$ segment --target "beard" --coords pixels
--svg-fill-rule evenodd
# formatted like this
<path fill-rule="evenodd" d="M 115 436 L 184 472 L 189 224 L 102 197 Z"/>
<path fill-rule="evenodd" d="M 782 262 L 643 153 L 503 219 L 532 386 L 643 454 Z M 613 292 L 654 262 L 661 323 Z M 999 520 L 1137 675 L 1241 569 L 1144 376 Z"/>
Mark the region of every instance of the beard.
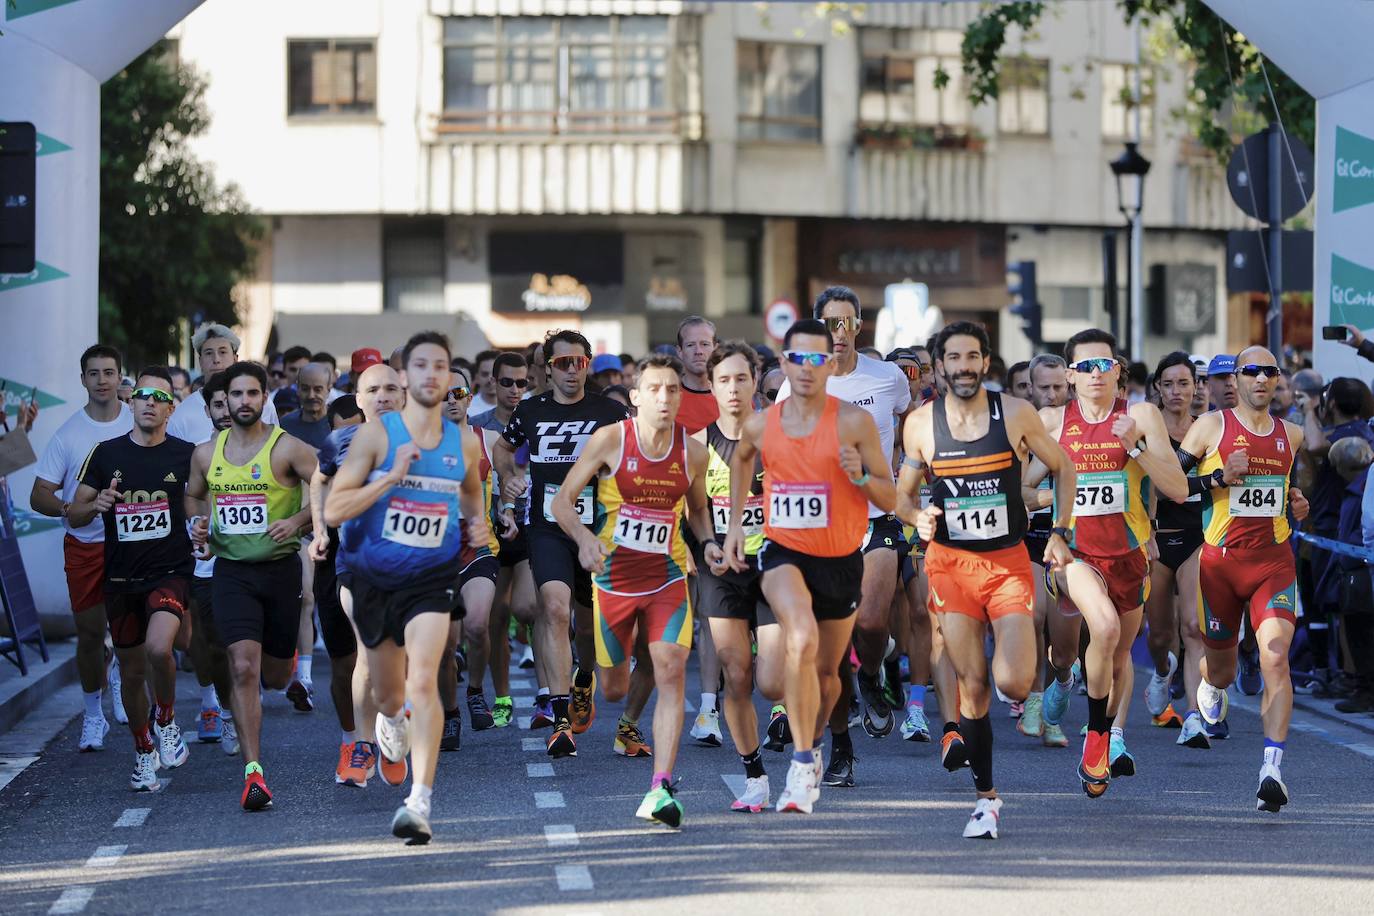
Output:
<path fill-rule="evenodd" d="M 982 386 L 984 375 L 978 372 L 968 371 L 952 374 L 947 371 L 943 374 L 947 391 L 958 398 L 966 400 L 973 398 Z"/>
<path fill-rule="evenodd" d="M 231 413 L 232 422 L 242 428 L 248 428 L 253 426 L 258 423 L 261 418 L 263 410 L 260 407 L 247 418 L 241 415 L 240 411 L 235 411 Z"/>

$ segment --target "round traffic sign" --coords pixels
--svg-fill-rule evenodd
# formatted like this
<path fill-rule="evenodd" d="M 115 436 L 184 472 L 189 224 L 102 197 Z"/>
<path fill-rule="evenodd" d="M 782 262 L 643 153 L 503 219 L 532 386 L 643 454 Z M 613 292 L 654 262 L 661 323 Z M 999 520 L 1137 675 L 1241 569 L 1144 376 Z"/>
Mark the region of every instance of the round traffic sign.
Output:
<path fill-rule="evenodd" d="M 782 340 L 792 325 L 798 320 L 799 314 L 797 306 L 787 299 L 778 299 L 771 303 L 765 311 L 765 329 L 769 336 L 778 340 Z"/>

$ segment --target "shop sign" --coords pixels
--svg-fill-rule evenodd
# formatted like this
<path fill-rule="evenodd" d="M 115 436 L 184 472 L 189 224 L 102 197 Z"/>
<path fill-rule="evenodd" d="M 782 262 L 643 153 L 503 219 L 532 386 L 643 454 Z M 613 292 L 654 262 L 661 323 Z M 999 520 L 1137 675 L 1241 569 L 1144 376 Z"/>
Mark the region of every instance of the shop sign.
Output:
<path fill-rule="evenodd" d="M 527 311 L 540 312 L 583 312 L 591 306 L 591 294 L 587 287 L 579 282 L 574 276 L 558 274 L 551 277 L 536 272 L 531 278 L 528 288 L 522 293 L 521 298 Z"/>
<path fill-rule="evenodd" d="M 651 311 L 685 311 L 689 303 L 688 293 L 681 280 L 676 276 L 662 277 L 655 275 L 650 280 L 648 289 L 645 295 L 645 307 Z"/>

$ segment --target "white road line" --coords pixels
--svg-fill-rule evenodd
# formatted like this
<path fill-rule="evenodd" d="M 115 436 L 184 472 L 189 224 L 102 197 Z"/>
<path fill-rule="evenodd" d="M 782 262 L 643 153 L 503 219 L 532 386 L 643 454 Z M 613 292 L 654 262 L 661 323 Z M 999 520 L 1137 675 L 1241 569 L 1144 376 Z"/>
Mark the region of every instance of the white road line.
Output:
<path fill-rule="evenodd" d="M 552 777 L 554 774 L 552 763 L 532 763 L 527 765 L 527 776 L 531 778 L 537 778 Z"/>
<path fill-rule="evenodd" d="M 509 683 L 509 689 L 513 691 L 518 690 L 525 690 L 536 689 L 534 682 L 527 679 L 511 679 Z"/>
<path fill-rule="evenodd" d="M 564 798 L 561 792 L 535 792 L 534 797 L 537 809 L 560 809 L 565 807 L 565 803 Z"/>
<path fill-rule="evenodd" d="M 74 914 L 83 911 L 93 896 L 96 888 L 92 885 L 67 887 L 50 908 L 48 914 Z"/>
<path fill-rule="evenodd" d="M 532 709 L 535 705 L 535 695 L 512 695 L 513 704 L 516 709 Z"/>
<path fill-rule="evenodd" d="M 39 760 L 39 756 L 29 755 L 0 757 L 0 790 L 6 786 L 32 764 Z"/>
<path fill-rule="evenodd" d="M 126 827 L 138 827 L 143 825 L 151 811 L 151 808 L 130 808 L 124 810 L 113 826 L 117 828 Z"/>
<path fill-rule="evenodd" d="M 697 707 L 689 700 L 684 699 L 684 708 L 686 712 L 693 713 L 697 712 Z"/>
<path fill-rule="evenodd" d="M 555 867 L 556 879 L 559 890 L 565 891 L 576 890 L 592 890 L 594 886 L 588 867 L 581 865 L 560 865 Z"/>
<path fill-rule="evenodd" d="M 551 847 L 574 847 L 579 845 L 580 841 L 574 825 L 568 824 L 560 824 L 556 825 L 546 825 L 544 829 L 547 845 Z"/>
<path fill-rule="evenodd" d="M 122 856 L 128 848 L 127 844 L 99 846 L 86 862 L 84 867 L 91 868 L 102 868 L 114 865 Z"/>
<path fill-rule="evenodd" d="M 736 773 L 730 774 L 720 774 L 722 779 L 731 791 L 733 797 L 737 799 L 743 796 L 746 788 L 746 776 Z"/>
<path fill-rule="evenodd" d="M 521 730 L 529 730 L 531 725 L 532 720 L 532 716 L 520 716 L 516 719 L 518 728 Z"/>
<path fill-rule="evenodd" d="M 523 751 L 546 751 L 546 746 L 545 741 L 538 737 L 527 737 L 522 739 L 521 746 Z"/>

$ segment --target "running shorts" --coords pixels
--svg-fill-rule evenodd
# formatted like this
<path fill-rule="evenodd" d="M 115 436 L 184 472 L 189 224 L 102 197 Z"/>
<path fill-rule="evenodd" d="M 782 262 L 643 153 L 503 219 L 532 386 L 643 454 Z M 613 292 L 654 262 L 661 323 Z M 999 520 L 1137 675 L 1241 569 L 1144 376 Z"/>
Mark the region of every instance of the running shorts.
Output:
<path fill-rule="evenodd" d="M 754 561 L 754 568 L 743 573 L 726 570 L 720 577 L 712 573 L 708 567 L 699 562 L 698 587 L 693 606 L 694 611 L 706 618 L 738 619 L 749 621 L 752 628 L 777 623 L 776 618 L 763 595 L 756 557 Z"/>
<path fill-rule="evenodd" d="M 330 658 L 335 660 L 355 654 L 357 650 L 357 642 L 353 627 L 344 610 L 340 598 L 336 563 L 338 544 L 338 531 L 330 528 L 330 546 L 325 560 L 315 564 L 313 590 L 322 638 Z"/>
<path fill-rule="evenodd" d="M 785 566 L 793 566 L 800 572 L 812 599 L 812 611 L 817 620 L 842 620 L 855 613 L 861 600 L 863 571 L 863 554 L 859 550 L 847 556 L 828 558 L 816 557 L 796 551 L 766 539 L 757 555 L 761 574 Z"/>
<path fill-rule="evenodd" d="M 686 580 L 679 579 L 650 594 L 630 596 L 594 589 L 593 610 L 597 665 L 609 668 L 625 662 L 633 651 L 637 624 L 647 643 L 664 642 L 690 648 L 692 641 L 692 616 Z"/>
<path fill-rule="evenodd" d="M 584 607 L 590 607 L 592 603 L 592 582 L 590 574 L 580 566 L 576 544 L 563 533 L 532 528 L 526 531 L 531 569 L 537 589 L 550 582 L 559 582 L 571 588 L 573 600 Z"/>
<path fill-rule="evenodd" d="M 104 589 L 104 542 L 87 543 L 80 541 L 68 534 L 63 539 L 64 567 L 68 586 L 70 603 L 73 613 L 79 613 L 102 604 L 105 600 Z"/>
<path fill-rule="evenodd" d="M 1181 566 L 1192 556 L 1203 543 L 1204 539 L 1202 528 L 1190 528 L 1173 531 L 1156 533 L 1156 540 L 1159 556 L 1159 562 L 1170 569 L 1176 574 Z"/>
<path fill-rule="evenodd" d="M 1200 561 L 1200 581 L 1199 626 L 1203 640 L 1208 647 L 1222 649 L 1234 647 L 1239 640 L 1243 615 L 1248 608 L 1251 626 L 1256 632 L 1264 619 L 1279 618 L 1295 624 L 1296 566 L 1290 545 L 1286 542 L 1261 549 L 1232 549 L 1203 545 Z"/>
<path fill-rule="evenodd" d="M 247 640 L 260 643 L 263 654 L 279 659 L 291 659 L 295 654 L 301 614 L 302 570 L 299 554 L 293 553 L 288 556 L 265 562 L 243 562 L 220 557 L 215 561 L 211 593 L 215 627 L 222 646 L 226 648 L 239 641 Z"/>
<path fill-rule="evenodd" d="M 366 648 L 374 649 L 388 638 L 398 646 L 405 646 L 405 629 L 409 622 L 424 613 L 439 613 L 452 617 L 455 607 L 459 606 L 458 592 L 454 581 L 421 583 L 409 588 L 399 590 L 378 588 L 360 575 L 345 572 L 339 582 L 350 590 L 353 600 L 353 622 L 360 640 Z"/>
<path fill-rule="evenodd" d="M 1025 537 L 1024 542 L 1027 553 L 1031 562 L 1040 566 L 1044 567 L 1044 553 L 1048 546 L 1049 532 L 1042 532 L 1028 531 Z"/>
<path fill-rule="evenodd" d="M 498 560 L 501 568 L 510 568 L 516 566 L 530 558 L 527 532 L 525 528 L 519 526 L 517 536 L 510 540 L 499 540 Z"/>
<path fill-rule="evenodd" d="M 1099 557 L 1072 549 L 1075 560 L 1089 566 L 1096 571 L 1105 583 L 1109 598 L 1119 616 L 1130 612 L 1143 605 L 1149 594 L 1150 585 L 1147 556 L 1144 547 L 1126 554 L 1110 557 Z M 1060 601 L 1067 600 L 1067 596 L 1062 596 Z"/>
<path fill-rule="evenodd" d="M 1034 580 L 1030 562 L 1023 544 L 1015 544 L 995 551 L 976 552 L 953 548 L 936 542 L 928 546 L 925 559 L 928 588 L 928 609 L 938 614 L 959 613 L 988 623 L 1013 614 L 1032 616 L 1034 608 Z"/>
<path fill-rule="evenodd" d="M 868 527 L 861 549 L 864 554 L 878 550 L 894 550 L 900 553 L 906 550 L 906 543 L 901 523 L 892 513 L 869 519 Z"/>
<path fill-rule="evenodd" d="M 186 622 L 190 596 L 190 582 L 183 577 L 169 577 L 142 591 L 109 594 L 107 598 L 107 614 L 112 643 L 117 649 L 131 649 L 143 645 L 146 640 L 148 624 L 153 613 L 160 612 L 172 613 L 181 621 Z"/>

